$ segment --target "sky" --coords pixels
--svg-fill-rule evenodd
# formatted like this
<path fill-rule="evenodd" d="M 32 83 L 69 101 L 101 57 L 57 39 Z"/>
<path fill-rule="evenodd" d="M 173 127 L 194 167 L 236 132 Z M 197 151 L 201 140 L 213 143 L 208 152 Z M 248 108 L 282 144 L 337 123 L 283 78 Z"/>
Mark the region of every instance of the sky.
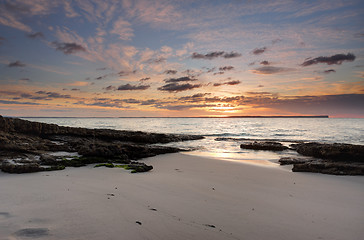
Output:
<path fill-rule="evenodd" d="M 332 117 L 364 117 L 364 0 L 333 0 L 303 1 L 279 0 L 274 1 L 230 0 L 152 0 L 0 0 L 0 115 L 11 116 L 60 117 L 180 117 L 312 115 L 328 115 Z"/>

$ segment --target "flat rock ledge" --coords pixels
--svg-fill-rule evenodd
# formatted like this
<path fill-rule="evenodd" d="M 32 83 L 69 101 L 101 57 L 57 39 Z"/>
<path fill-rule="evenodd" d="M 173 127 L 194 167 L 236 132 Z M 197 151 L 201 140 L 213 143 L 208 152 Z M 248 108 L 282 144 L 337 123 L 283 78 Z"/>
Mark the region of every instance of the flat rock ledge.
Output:
<path fill-rule="evenodd" d="M 240 145 L 241 148 L 246 149 L 260 150 L 279 151 L 289 150 L 292 151 L 296 151 L 299 155 L 295 157 L 283 157 L 278 161 L 282 165 L 293 165 L 292 171 L 297 172 L 310 172 L 337 175 L 364 175 L 364 145 L 357 145 L 337 143 L 332 144 L 312 142 L 301 142 L 294 144 L 292 144 L 288 147 L 277 141 L 254 141 L 248 142 L 244 139 L 245 142 Z M 232 140 L 230 139 L 221 139 L 220 137 L 217 141 L 228 140 Z M 235 142 L 237 139 L 231 139 Z"/>
<path fill-rule="evenodd" d="M 254 141 L 255 142 L 250 142 L 241 144 L 240 147 L 245 149 L 262 150 L 278 151 L 282 151 L 288 149 L 288 147 L 287 147 L 282 144 L 278 142 L 268 141 L 264 141 L 260 142 Z"/>
<path fill-rule="evenodd" d="M 303 143 L 293 144 L 289 146 L 300 154 L 304 156 L 312 157 L 313 159 L 302 162 L 298 162 L 294 164 L 292 171 L 297 172 L 314 172 L 327 174 L 340 175 L 364 175 L 364 145 L 357 145 L 337 143 L 331 144 L 311 142 L 309 143 Z"/>
<path fill-rule="evenodd" d="M 155 145 L 158 143 L 164 143 L 202 139 L 204 137 L 196 135 L 164 134 L 151 133 L 136 131 L 122 131 L 107 129 L 94 129 L 65 127 L 54 124 L 49 124 L 29 121 L 16 118 L 9 118 L 0 116 L 0 169 L 5 172 L 12 173 L 25 173 L 43 171 L 61 170 L 68 166 L 78 167 L 90 164 L 103 164 L 114 163 L 121 164 L 133 172 L 144 172 L 153 169 L 153 167 L 140 162 L 135 161 L 143 158 L 155 156 L 159 154 L 172 153 L 182 151 L 180 148 L 161 146 Z"/>

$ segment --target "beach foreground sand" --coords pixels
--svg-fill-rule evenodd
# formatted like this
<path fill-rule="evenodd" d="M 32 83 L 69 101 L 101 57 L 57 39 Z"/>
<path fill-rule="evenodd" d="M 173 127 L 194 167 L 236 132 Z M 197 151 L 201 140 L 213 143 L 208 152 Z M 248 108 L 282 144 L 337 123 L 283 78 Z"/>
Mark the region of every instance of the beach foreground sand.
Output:
<path fill-rule="evenodd" d="M 362 239 L 364 235 L 364 176 L 335 176 L 307 173 L 294 173 L 282 167 L 259 166 L 211 159 L 177 153 L 163 155 L 143 160 L 155 166 L 151 172 L 137 174 L 131 174 L 123 169 L 95 168 L 91 166 L 79 168 L 68 168 L 62 171 L 45 172 L 17 175 L 0 173 L 0 240 L 23 239 L 182 239 L 355 239 Z"/>

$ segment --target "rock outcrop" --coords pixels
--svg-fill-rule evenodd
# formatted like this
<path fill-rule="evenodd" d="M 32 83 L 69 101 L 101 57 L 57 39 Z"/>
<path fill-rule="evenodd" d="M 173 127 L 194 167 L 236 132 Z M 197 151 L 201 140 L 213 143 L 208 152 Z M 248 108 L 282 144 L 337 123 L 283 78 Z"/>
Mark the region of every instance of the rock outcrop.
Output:
<path fill-rule="evenodd" d="M 285 146 L 278 142 L 266 141 L 259 142 L 255 141 L 254 142 L 250 142 L 241 144 L 240 147 L 244 149 L 263 150 L 278 151 L 282 151 L 287 149 L 289 148 Z"/>
<path fill-rule="evenodd" d="M 59 126 L 55 124 L 49 124 L 24 120 L 16 118 L 5 118 L 0 115 L 0 131 L 8 133 L 20 133 L 44 138 L 48 138 L 51 136 L 69 136 L 93 138 L 107 141 L 120 140 L 118 141 L 150 144 L 157 143 L 166 143 L 171 142 L 193 140 L 201 139 L 204 137 L 197 135 L 162 134 L 137 131 L 130 131 L 106 129 L 95 129 L 79 128 Z"/>
<path fill-rule="evenodd" d="M 314 172 L 327 174 L 342 175 L 364 175 L 364 145 L 357 145 L 337 143 L 332 144 L 312 142 L 308 143 L 291 144 L 292 149 L 296 150 L 301 155 L 313 157 L 311 161 L 300 162 L 293 164 L 293 168 L 292 171 L 297 172 Z"/>
<path fill-rule="evenodd" d="M 327 174 L 336 175 L 364 175 L 364 165 L 363 163 L 353 162 L 339 161 L 319 160 L 313 160 L 315 161 L 310 161 L 303 163 L 298 163 L 293 165 L 292 171 L 295 172 L 310 172 Z"/>
<path fill-rule="evenodd" d="M 293 156 L 287 157 L 281 157 L 279 161 L 280 165 L 293 165 L 292 171 L 297 172 L 311 172 L 338 175 L 364 175 L 364 145 L 357 145 L 338 143 L 329 144 L 325 143 L 307 142 L 294 140 L 295 144 L 291 144 L 289 148 L 280 143 L 282 141 L 249 139 L 227 138 L 216 138 L 215 141 L 228 141 L 241 142 L 243 143 L 239 146 L 244 149 L 261 150 L 278 151 L 289 150 L 285 152 Z"/>
<path fill-rule="evenodd" d="M 292 149 L 296 150 L 299 153 L 305 156 L 309 156 L 317 158 L 328 159 L 336 161 L 357 162 L 364 162 L 364 146 L 362 145 L 343 144 L 339 143 L 329 144 L 311 142 L 309 143 L 304 143 L 294 144 L 290 145 Z"/>
<path fill-rule="evenodd" d="M 280 165 L 288 165 L 304 163 L 309 162 L 315 160 L 314 158 L 302 157 L 299 156 L 295 157 L 281 157 L 279 160 Z"/>
<path fill-rule="evenodd" d="M 136 172 L 150 171 L 153 167 L 140 162 L 136 163 L 132 161 L 160 154 L 178 152 L 183 150 L 173 147 L 159 146 L 155 143 L 163 143 L 201 139 L 204 137 L 193 135 L 163 134 L 148 133 L 137 131 L 121 131 L 106 129 L 93 129 L 66 127 L 50 124 L 28 121 L 15 118 L 8 118 L 0 116 L 0 170 L 11 173 L 22 173 L 42 171 L 59 170 L 63 169 L 68 166 L 78 167 L 93 163 L 116 163 L 129 164 L 131 169 Z M 55 152 L 62 153 L 57 155 L 51 155 Z M 73 156 L 67 156 L 73 152 Z"/>

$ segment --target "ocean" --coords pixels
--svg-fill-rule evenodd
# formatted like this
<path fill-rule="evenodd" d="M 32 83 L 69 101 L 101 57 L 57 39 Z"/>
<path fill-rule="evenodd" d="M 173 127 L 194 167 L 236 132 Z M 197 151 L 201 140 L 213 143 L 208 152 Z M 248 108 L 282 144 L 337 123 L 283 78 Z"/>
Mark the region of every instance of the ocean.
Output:
<path fill-rule="evenodd" d="M 240 148 L 240 142 L 232 139 L 241 139 L 241 141 L 254 139 L 259 140 L 275 140 L 282 141 L 283 144 L 288 145 L 297 141 L 312 141 L 328 143 L 346 143 L 364 145 L 364 119 L 334 118 L 21 118 L 27 120 L 48 123 L 52 123 L 64 126 L 92 128 L 99 128 L 121 130 L 128 130 L 161 133 L 192 134 L 202 135 L 206 138 L 201 140 L 164 144 L 169 146 L 173 146 L 194 150 L 187 153 L 189 154 L 212 157 L 223 160 L 238 161 L 249 163 L 272 166 L 278 165 L 278 161 L 281 157 L 296 156 L 296 152 L 288 150 L 282 152 L 260 151 L 249 150 Z M 226 138 L 217 142 L 218 138 Z"/>

